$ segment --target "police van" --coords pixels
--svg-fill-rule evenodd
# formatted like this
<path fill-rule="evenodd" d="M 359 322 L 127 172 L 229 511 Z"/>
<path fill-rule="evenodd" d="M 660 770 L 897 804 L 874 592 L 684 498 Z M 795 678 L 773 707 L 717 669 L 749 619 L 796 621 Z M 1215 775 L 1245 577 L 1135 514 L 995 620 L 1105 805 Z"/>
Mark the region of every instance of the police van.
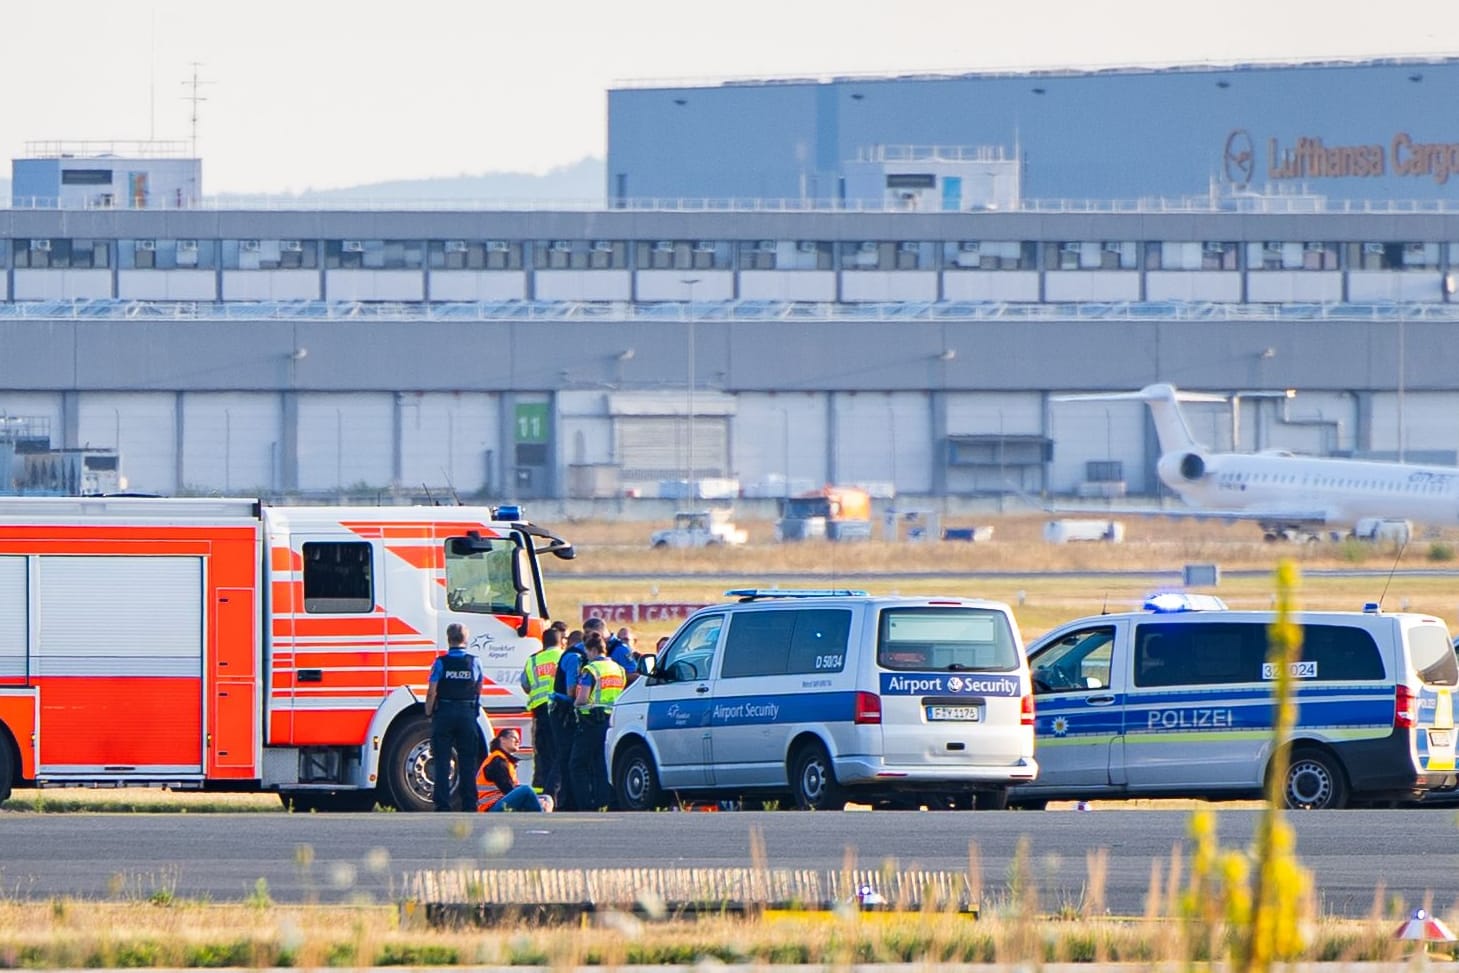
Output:
<path fill-rule="evenodd" d="M 991 809 L 1005 807 L 1008 785 L 1035 778 L 1032 694 L 1021 637 L 1010 608 L 1003 603 L 958 598 L 874 597 L 858 591 L 731 590 L 738 602 L 701 609 L 682 624 L 658 658 L 646 656 L 635 679 L 614 705 L 605 752 L 620 808 L 647 811 L 677 796 L 789 798 L 802 809 L 841 809 L 847 801 Z"/>
<path fill-rule="evenodd" d="M 1276 614 L 1260 611 L 1194 610 L 1188 600 L 1173 594 L 1152 600 L 1142 612 L 1100 615 L 1071 622 L 1045 635 L 1028 651 L 1037 707 L 1039 779 L 1012 792 L 1013 806 L 1042 808 L 1049 800 L 1150 797 L 1261 798 L 1273 755 L 1273 664 L 1268 661 L 1268 632 Z M 1292 667 L 1297 712 L 1283 794 L 1286 807 L 1315 809 L 1411 799 L 1455 784 L 1455 735 L 1452 700 L 1459 674 L 1446 626 L 1434 616 L 1382 612 L 1371 605 L 1362 612 L 1307 612 L 1294 615 L 1303 635 L 1300 658 Z"/>

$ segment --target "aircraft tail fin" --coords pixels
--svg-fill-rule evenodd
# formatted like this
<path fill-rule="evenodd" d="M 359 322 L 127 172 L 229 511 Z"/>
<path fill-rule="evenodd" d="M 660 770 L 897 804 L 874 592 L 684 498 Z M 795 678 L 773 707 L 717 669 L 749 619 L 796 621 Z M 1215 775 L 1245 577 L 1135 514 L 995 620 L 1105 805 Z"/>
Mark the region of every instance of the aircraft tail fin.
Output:
<path fill-rule="evenodd" d="M 1162 454 L 1199 451 L 1202 446 L 1195 439 L 1179 407 L 1179 401 L 1226 402 L 1225 396 L 1205 393 L 1180 392 L 1172 385 L 1161 383 L 1147 386 L 1135 392 L 1078 394 L 1052 397 L 1054 401 L 1145 401 L 1150 408 Z"/>

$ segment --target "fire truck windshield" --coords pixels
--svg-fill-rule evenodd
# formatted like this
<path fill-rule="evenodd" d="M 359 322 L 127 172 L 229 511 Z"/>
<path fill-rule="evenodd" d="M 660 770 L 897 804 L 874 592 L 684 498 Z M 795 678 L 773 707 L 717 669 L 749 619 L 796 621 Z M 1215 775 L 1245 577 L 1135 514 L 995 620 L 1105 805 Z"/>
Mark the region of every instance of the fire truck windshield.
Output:
<path fill-rule="evenodd" d="M 489 614 L 520 614 L 514 577 L 516 542 L 511 538 L 495 538 L 488 541 L 477 538 L 451 538 L 445 544 L 445 559 L 448 609 L 455 611 Z"/>

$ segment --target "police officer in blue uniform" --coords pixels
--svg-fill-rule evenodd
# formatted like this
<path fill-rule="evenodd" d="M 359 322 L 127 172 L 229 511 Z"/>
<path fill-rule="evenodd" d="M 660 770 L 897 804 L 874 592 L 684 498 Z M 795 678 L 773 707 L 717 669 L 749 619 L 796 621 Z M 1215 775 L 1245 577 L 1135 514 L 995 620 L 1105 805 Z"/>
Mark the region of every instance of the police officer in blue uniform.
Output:
<path fill-rule="evenodd" d="M 571 811 L 578 810 L 578 788 L 571 772 L 572 752 L 577 730 L 576 693 L 581 667 L 587 660 L 583 642 L 579 640 L 568 645 L 559 659 L 550 703 L 557 765 L 560 770 L 558 781 L 557 809 Z"/>
<path fill-rule="evenodd" d="M 453 749 L 457 768 L 458 789 L 455 795 L 460 810 L 474 812 L 476 808 L 475 780 L 480 762 L 478 731 L 479 698 L 483 673 L 477 658 L 465 651 L 469 634 L 464 625 L 453 623 L 447 626 L 448 651 L 433 662 L 424 709 L 432 721 L 431 740 L 433 759 L 434 806 L 436 811 L 453 811 L 450 773 Z"/>

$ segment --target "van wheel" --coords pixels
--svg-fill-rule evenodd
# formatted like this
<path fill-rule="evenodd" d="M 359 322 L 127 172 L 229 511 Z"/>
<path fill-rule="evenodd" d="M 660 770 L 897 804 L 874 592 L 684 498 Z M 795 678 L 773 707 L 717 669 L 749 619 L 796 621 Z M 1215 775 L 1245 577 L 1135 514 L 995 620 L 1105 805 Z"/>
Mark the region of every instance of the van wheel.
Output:
<path fill-rule="evenodd" d="M 1008 792 L 1006 788 L 988 788 L 974 791 L 974 810 L 1006 810 L 1008 805 Z"/>
<path fill-rule="evenodd" d="M 831 761 L 824 747 L 818 743 L 809 743 L 798 749 L 792 762 L 792 783 L 797 806 L 803 810 L 843 810 L 846 802 L 845 792 L 836 782 Z"/>
<path fill-rule="evenodd" d="M 1294 753 L 1286 775 L 1283 791 L 1284 805 L 1290 809 L 1318 810 L 1344 808 L 1348 802 L 1347 785 L 1341 768 L 1332 756 L 1320 750 L 1302 750 Z"/>
<path fill-rule="evenodd" d="M 431 749 L 431 724 L 429 718 L 420 715 L 406 721 L 393 735 L 381 768 L 381 778 L 392 804 L 401 811 L 424 812 L 434 810 L 433 756 Z M 453 792 L 458 783 L 453 772 L 452 779 Z"/>
<path fill-rule="evenodd" d="M 649 811 L 662 807 L 663 797 L 653 759 L 646 747 L 641 744 L 632 744 L 617 761 L 614 783 L 618 804 L 621 809 L 631 811 Z"/>

